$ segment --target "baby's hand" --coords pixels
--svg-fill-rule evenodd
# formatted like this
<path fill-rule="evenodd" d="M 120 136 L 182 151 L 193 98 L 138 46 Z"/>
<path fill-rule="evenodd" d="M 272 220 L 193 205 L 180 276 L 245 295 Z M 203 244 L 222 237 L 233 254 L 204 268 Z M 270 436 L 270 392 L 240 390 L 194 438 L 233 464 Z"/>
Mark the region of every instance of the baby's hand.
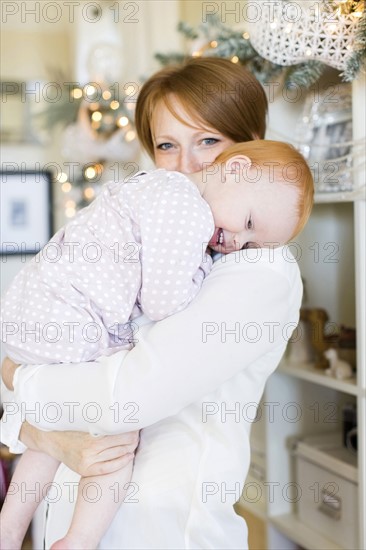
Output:
<path fill-rule="evenodd" d="M 7 388 L 8 389 L 12 391 L 14 390 L 13 384 L 13 380 L 14 376 L 16 370 L 20 365 L 15 364 L 12 360 L 7 357 L 6 357 L 2 363 L 1 372 L 2 379 L 4 383 Z"/>

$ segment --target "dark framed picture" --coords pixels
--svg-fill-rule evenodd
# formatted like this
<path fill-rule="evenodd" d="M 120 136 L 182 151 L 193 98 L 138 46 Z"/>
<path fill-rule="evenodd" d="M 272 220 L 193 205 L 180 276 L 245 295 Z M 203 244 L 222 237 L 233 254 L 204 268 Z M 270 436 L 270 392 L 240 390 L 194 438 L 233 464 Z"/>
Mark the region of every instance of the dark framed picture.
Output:
<path fill-rule="evenodd" d="M 8 172 L 0 172 L 0 195 L 1 199 L 0 212 L 1 243 L 0 250 L 0 255 L 17 254 L 36 254 L 48 242 L 53 233 L 52 194 L 52 173 L 48 171 L 30 171 Z"/>

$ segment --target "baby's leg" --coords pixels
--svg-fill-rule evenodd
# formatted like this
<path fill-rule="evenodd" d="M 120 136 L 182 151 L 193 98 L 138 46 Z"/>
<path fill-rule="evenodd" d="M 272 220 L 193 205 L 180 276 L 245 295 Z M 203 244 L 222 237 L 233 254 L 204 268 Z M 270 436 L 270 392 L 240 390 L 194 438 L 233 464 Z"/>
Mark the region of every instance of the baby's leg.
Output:
<path fill-rule="evenodd" d="M 80 480 L 77 499 L 73 517 L 69 531 L 64 538 L 57 541 L 51 546 L 51 550 L 87 550 L 96 549 L 102 537 L 108 528 L 125 497 L 129 482 L 131 478 L 133 465 L 133 459 L 129 463 L 119 471 L 109 474 L 84 478 Z"/>
<path fill-rule="evenodd" d="M 48 489 L 47 485 L 52 482 L 59 464 L 59 462 L 43 453 L 30 450 L 26 450 L 19 460 L 13 476 L 0 514 L 1 526 L 1 549 L 6 550 L 20 550 L 24 538 L 30 523 L 37 508 L 40 502 L 47 494 Z"/>

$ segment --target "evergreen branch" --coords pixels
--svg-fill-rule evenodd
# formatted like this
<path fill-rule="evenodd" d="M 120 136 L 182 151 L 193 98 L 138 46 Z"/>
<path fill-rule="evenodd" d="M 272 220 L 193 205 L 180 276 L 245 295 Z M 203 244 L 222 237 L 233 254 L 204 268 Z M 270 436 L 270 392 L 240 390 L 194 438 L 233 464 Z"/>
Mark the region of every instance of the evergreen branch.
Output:
<path fill-rule="evenodd" d="M 198 32 L 194 30 L 192 26 L 185 22 L 179 22 L 177 29 L 179 33 L 183 34 L 186 38 L 190 40 L 194 40 L 198 38 L 199 36 Z"/>
<path fill-rule="evenodd" d="M 354 80 L 359 72 L 366 69 L 366 13 L 365 11 L 360 19 L 356 33 L 354 44 L 354 50 L 352 54 L 347 62 L 345 70 L 341 74 L 342 80 L 348 82 Z"/>
<path fill-rule="evenodd" d="M 166 66 L 172 64 L 178 64 L 184 62 L 185 59 L 187 59 L 187 56 L 183 54 L 173 52 L 175 53 L 166 54 L 158 53 L 154 55 L 154 57 L 162 66 Z"/>
<path fill-rule="evenodd" d="M 288 71 L 286 76 L 285 83 L 286 87 L 290 87 L 292 85 L 297 85 L 304 88 L 308 88 L 318 80 L 323 73 L 325 69 L 325 65 L 319 61 L 311 60 L 310 61 L 299 64 L 291 67 Z"/>

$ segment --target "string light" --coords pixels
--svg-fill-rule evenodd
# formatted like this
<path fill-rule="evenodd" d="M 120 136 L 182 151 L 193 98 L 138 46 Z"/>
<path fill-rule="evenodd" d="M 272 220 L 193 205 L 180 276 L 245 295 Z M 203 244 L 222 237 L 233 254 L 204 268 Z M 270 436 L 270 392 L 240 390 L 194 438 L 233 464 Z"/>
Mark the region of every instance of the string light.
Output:
<path fill-rule="evenodd" d="M 128 125 L 129 123 L 129 119 L 125 116 L 123 116 L 118 119 L 117 123 L 119 127 L 124 127 Z"/>
<path fill-rule="evenodd" d="M 120 105 L 119 101 L 115 100 L 113 100 L 110 104 L 110 108 L 113 110 L 117 110 L 120 106 Z"/>
<path fill-rule="evenodd" d="M 136 133 L 132 130 L 131 130 L 127 132 L 125 136 L 125 140 L 128 142 L 133 141 L 135 139 L 136 135 Z"/>
<path fill-rule="evenodd" d="M 84 189 L 84 195 L 86 199 L 90 200 L 95 197 L 95 192 L 93 188 L 92 187 L 88 187 Z"/>
<path fill-rule="evenodd" d="M 86 168 L 85 173 L 84 171 L 85 178 L 90 180 L 95 178 L 97 174 L 97 172 L 94 166 L 89 166 L 91 167 Z"/>
<path fill-rule="evenodd" d="M 103 99 L 107 101 L 111 98 L 112 95 L 110 91 L 108 90 L 104 90 L 102 94 Z"/>
<path fill-rule="evenodd" d="M 92 115 L 92 117 L 91 117 L 93 121 L 98 122 L 102 120 L 102 113 L 98 111 L 95 111 Z"/>
<path fill-rule="evenodd" d="M 71 191 L 72 187 L 71 183 L 70 182 L 66 182 L 62 184 L 61 189 L 64 193 L 69 193 Z"/>
<path fill-rule="evenodd" d="M 81 99 L 83 94 L 83 91 L 79 88 L 75 88 L 71 90 L 71 96 L 76 99 Z"/>
<path fill-rule="evenodd" d="M 87 97 L 92 97 L 97 91 L 96 87 L 90 84 L 87 84 L 84 88 L 85 95 L 89 96 Z"/>
<path fill-rule="evenodd" d="M 62 172 L 59 175 L 58 173 L 57 180 L 61 183 L 65 183 L 68 179 L 68 177 L 66 173 Z"/>
<path fill-rule="evenodd" d="M 239 61 L 239 57 L 235 55 L 235 56 L 232 57 L 231 60 L 232 63 L 238 63 Z"/>
<path fill-rule="evenodd" d="M 70 208 L 70 207 L 65 209 L 65 215 L 67 218 L 71 218 L 75 216 L 76 212 L 75 208 Z"/>

